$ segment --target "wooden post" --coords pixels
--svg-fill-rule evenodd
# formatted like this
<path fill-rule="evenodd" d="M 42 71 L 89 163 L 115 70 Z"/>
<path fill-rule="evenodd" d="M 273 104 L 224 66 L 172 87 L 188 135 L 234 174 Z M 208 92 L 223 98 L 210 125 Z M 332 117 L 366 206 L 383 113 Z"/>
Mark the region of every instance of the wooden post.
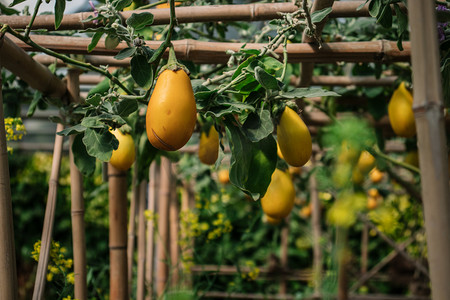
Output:
<path fill-rule="evenodd" d="M 170 247 L 171 277 L 171 285 L 174 287 L 179 284 L 179 248 L 178 244 L 179 224 L 179 213 L 177 188 L 176 184 L 176 180 L 172 180 L 171 185 L 171 197 L 169 210 L 170 230 Z"/>
<path fill-rule="evenodd" d="M 361 276 L 364 276 L 366 274 L 368 267 L 368 253 L 369 233 L 369 229 L 368 224 L 364 223 L 363 226 L 361 242 L 361 268 L 360 273 L 361 271 Z"/>
<path fill-rule="evenodd" d="M 85 230 L 84 215 L 85 211 L 84 207 L 83 188 L 83 179 L 82 175 L 75 164 L 72 149 L 74 137 L 72 134 L 70 137 L 70 148 L 69 152 L 70 162 L 71 192 L 71 208 L 72 230 L 73 248 L 74 270 L 74 280 L 75 278 L 74 288 L 75 298 L 78 299 L 83 300 L 87 299 L 87 282 L 86 259 L 86 247 Z M 80 70 L 71 68 L 68 72 L 67 81 L 67 88 L 72 102 L 79 103 L 79 77 L 81 72 Z"/>
<path fill-rule="evenodd" d="M 154 265 L 154 237 L 155 227 L 154 221 L 151 219 L 147 221 L 147 236 L 146 259 L 146 272 L 145 277 L 148 287 L 148 295 L 145 299 L 149 300 L 153 299 L 154 285 L 153 275 Z M 148 205 L 147 209 L 152 213 L 155 213 L 159 187 L 159 169 L 157 163 L 153 162 L 150 167 L 149 172 L 148 199 Z"/>
<path fill-rule="evenodd" d="M 424 208 L 424 215 L 428 249 L 428 258 L 433 299 L 438 300 L 448 299 L 450 292 L 450 285 L 448 281 L 450 277 L 450 256 L 448 255 L 450 247 L 450 201 L 448 164 L 443 107 L 439 54 L 437 36 L 436 10 L 434 1 L 408 0 L 408 12 L 411 30 L 411 41 L 414 94 L 414 101 L 413 108 L 415 113 L 421 174 L 422 197 Z"/>
<path fill-rule="evenodd" d="M 183 181 L 183 187 L 181 208 L 182 212 L 186 213 L 194 208 L 195 202 L 195 197 L 194 192 L 190 183 L 190 182 Z M 182 257 L 193 257 L 194 241 L 190 240 L 186 248 L 181 249 L 182 251 Z M 192 286 L 192 273 L 183 273 L 183 285 L 188 288 Z M 185 239 L 185 236 L 182 236 L 182 239 Z"/>
<path fill-rule="evenodd" d="M 63 146 L 63 136 L 56 135 L 55 138 L 52 166 L 49 182 L 49 190 L 48 194 L 41 240 L 41 245 L 36 278 L 32 300 L 38 300 L 43 299 L 45 287 L 51 244 L 55 213 L 58 184 Z M 61 124 L 57 124 L 56 132 L 62 131 L 65 127 Z"/>
<path fill-rule="evenodd" d="M 14 235 L 10 181 L 6 137 L 3 108 L 2 85 L 2 79 L 0 78 L 0 156 L 0 271 L 0 299 L 9 299 L 14 300 L 18 298 L 16 265 L 14 239 Z"/>
<path fill-rule="evenodd" d="M 132 185 L 132 196 L 130 206 L 129 222 L 128 231 L 127 252 L 128 280 L 128 284 L 129 294 L 131 298 L 131 296 L 133 277 L 133 269 L 134 255 L 135 241 L 136 221 L 137 203 L 139 198 L 139 194 L 140 190 L 137 184 L 138 169 L 136 165 L 133 170 Z"/>
<path fill-rule="evenodd" d="M 321 206 L 320 201 L 318 195 L 316 174 L 312 173 L 309 180 L 311 211 L 311 220 L 313 243 L 313 271 L 314 293 L 314 297 L 320 297 L 320 291 L 322 280 L 322 260 L 321 237 Z M 311 161 L 314 165 L 314 157 L 312 157 Z"/>
<path fill-rule="evenodd" d="M 288 247 L 289 229 L 290 217 L 287 217 L 285 220 L 286 223 L 281 230 L 280 260 L 281 268 L 284 270 L 286 270 L 288 266 Z M 287 294 L 287 282 L 284 275 L 283 275 L 282 279 L 281 277 L 279 292 L 282 296 L 283 295 Z"/>
<path fill-rule="evenodd" d="M 126 172 L 119 171 L 110 164 L 108 164 L 109 199 L 109 238 L 110 260 L 110 300 L 123 300 L 128 299 L 127 252 L 127 183 Z"/>
<path fill-rule="evenodd" d="M 146 225 L 145 219 L 146 199 L 147 181 L 142 181 L 139 185 L 139 196 L 138 201 L 139 205 L 138 210 L 138 253 L 137 276 L 137 289 L 136 300 L 144 300 L 145 296 L 145 278 L 146 256 Z"/>
<path fill-rule="evenodd" d="M 340 227 L 336 227 L 336 255 L 338 271 L 338 291 L 337 300 L 349 300 L 348 289 L 348 271 L 347 266 L 348 260 L 347 237 L 347 229 Z"/>
<path fill-rule="evenodd" d="M 160 176 L 159 205 L 158 213 L 159 217 L 158 224 L 158 235 L 159 237 L 157 245 L 157 254 L 158 258 L 157 263 L 157 273 L 156 284 L 158 298 L 165 292 L 169 271 L 167 261 L 169 259 L 168 252 L 169 228 L 169 224 L 168 220 L 169 214 L 170 192 L 172 176 L 171 171 L 171 163 L 169 159 L 165 157 L 161 157 Z"/>

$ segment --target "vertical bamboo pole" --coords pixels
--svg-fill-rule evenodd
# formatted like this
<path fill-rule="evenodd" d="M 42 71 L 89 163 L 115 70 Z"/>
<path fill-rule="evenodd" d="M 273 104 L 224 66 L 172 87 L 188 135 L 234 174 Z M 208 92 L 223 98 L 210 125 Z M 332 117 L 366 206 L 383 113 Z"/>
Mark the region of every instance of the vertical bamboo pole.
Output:
<path fill-rule="evenodd" d="M 159 205 L 158 214 L 159 212 L 158 229 L 159 237 L 157 245 L 157 256 L 158 254 L 157 269 L 158 275 L 156 279 L 158 298 L 162 295 L 165 290 L 168 278 L 168 264 L 167 260 L 169 259 L 168 254 L 169 226 L 168 218 L 169 214 L 170 190 L 172 177 L 171 172 L 171 163 L 169 159 L 165 157 L 161 157 L 160 176 Z"/>
<path fill-rule="evenodd" d="M 348 293 L 348 274 L 347 265 L 348 261 L 347 238 L 347 229 L 340 227 L 336 227 L 336 255 L 338 271 L 338 291 L 337 300 L 349 300 Z"/>
<path fill-rule="evenodd" d="M 137 291 L 136 300 L 144 300 L 145 296 L 145 281 L 146 251 L 146 227 L 145 220 L 146 198 L 147 181 L 142 181 L 139 185 L 139 189 L 140 189 L 138 201 L 139 206 L 138 211 L 138 253 L 137 276 Z"/>
<path fill-rule="evenodd" d="M 48 267 L 52 236 L 55 213 L 58 184 L 63 146 L 63 136 L 56 135 L 55 138 L 52 166 L 49 182 L 49 189 L 44 220 L 39 259 L 36 278 L 32 300 L 38 300 L 43 299 L 45 287 L 47 271 Z M 61 124 L 57 124 L 56 132 L 62 131 L 65 127 Z"/>
<path fill-rule="evenodd" d="M 71 192 L 71 209 L 72 231 L 73 248 L 74 270 L 74 280 L 75 278 L 74 288 L 75 298 L 81 300 L 87 299 L 87 283 L 86 260 L 86 245 L 85 234 L 84 211 L 83 184 L 83 179 L 82 175 L 75 164 L 72 149 L 74 137 L 72 134 L 70 137 L 70 148 L 69 152 L 70 162 Z M 79 98 L 79 77 L 81 72 L 80 70 L 71 68 L 68 72 L 67 81 L 67 88 L 72 101 L 77 103 Z"/>
<path fill-rule="evenodd" d="M 190 183 L 185 181 L 183 183 L 182 201 L 181 208 L 182 212 L 186 213 L 190 210 L 194 208 L 195 202 L 195 197 L 194 192 Z M 193 257 L 194 243 L 193 239 L 188 243 L 187 247 L 182 249 L 182 257 Z M 192 274 L 188 273 L 183 273 L 183 285 L 187 287 L 192 287 Z M 185 233 L 183 233 L 182 239 L 186 239 Z"/>
<path fill-rule="evenodd" d="M 154 261 L 154 239 L 155 225 L 153 220 L 149 219 L 147 222 L 147 236 L 146 259 L 146 274 L 145 278 L 148 285 L 148 295 L 145 300 L 149 300 L 153 299 L 154 283 L 153 279 Z M 159 169 L 155 161 L 150 166 L 149 172 L 148 199 L 149 197 L 147 209 L 154 214 L 156 211 L 156 203 L 157 195 L 159 184 Z"/>
<path fill-rule="evenodd" d="M 173 180 L 171 186 L 171 198 L 169 210 L 170 228 L 170 250 L 171 272 L 171 282 L 172 286 L 177 286 L 179 283 L 179 275 L 180 277 L 179 268 L 179 249 L 178 245 L 179 223 L 179 217 L 178 196 L 177 191 L 176 180 Z"/>
<path fill-rule="evenodd" d="M 133 272 L 134 250 L 135 242 L 136 220 L 136 213 L 137 209 L 136 208 L 139 196 L 140 190 L 137 184 L 138 169 L 136 165 L 133 170 L 132 183 L 132 196 L 130 206 L 129 222 L 128 231 L 127 254 L 128 278 L 128 287 L 129 295 L 131 296 L 133 276 Z"/>
<path fill-rule="evenodd" d="M 2 87 L 2 80 L 0 76 L 0 154 L 0 271 L 0 299 L 9 299 L 14 300 L 18 298 L 16 265 L 14 241 L 14 235 L 10 181 L 6 137 L 3 108 Z"/>
<path fill-rule="evenodd" d="M 313 271 L 314 293 L 314 297 L 320 297 L 320 291 L 322 279 L 322 261 L 321 238 L 321 212 L 320 201 L 318 195 L 316 174 L 311 174 L 309 183 L 310 195 L 310 199 L 312 208 L 311 217 L 311 221 L 313 241 Z M 314 165 L 314 159 L 312 156 L 311 161 Z"/>
<path fill-rule="evenodd" d="M 288 244 L 289 230 L 290 216 L 285 219 L 286 223 L 281 230 L 280 261 L 281 266 L 283 270 L 286 270 L 288 266 Z M 285 278 L 285 276 L 283 276 L 280 282 L 280 284 L 279 293 L 283 295 L 287 294 L 287 282 Z"/>
<path fill-rule="evenodd" d="M 108 164 L 109 199 L 109 238 L 110 260 L 110 300 L 123 300 L 128 299 L 127 252 L 127 183 L 126 172 L 119 171 L 110 164 Z"/>
<path fill-rule="evenodd" d="M 422 196 L 423 200 L 425 224 L 428 247 L 428 256 L 433 300 L 439 300 L 448 299 L 450 292 L 450 285 L 447 281 L 450 277 L 450 256 L 448 255 L 450 247 L 450 201 L 448 165 L 444 118 L 442 106 L 443 102 L 438 45 L 436 29 L 435 1 L 408 0 L 408 12 L 411 29 L 411 57 L 413 72 L 414 96 L 414 108 L 418 140 L 419 158 L 421 169 Z"/>

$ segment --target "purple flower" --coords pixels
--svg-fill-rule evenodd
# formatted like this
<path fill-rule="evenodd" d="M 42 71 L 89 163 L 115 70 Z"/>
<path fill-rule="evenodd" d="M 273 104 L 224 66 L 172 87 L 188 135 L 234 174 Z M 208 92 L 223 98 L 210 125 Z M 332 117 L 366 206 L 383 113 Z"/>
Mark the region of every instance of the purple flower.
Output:
<path fill-rule="evenodd" d="M 438 22 L 437 25 L 438 36 L 439 42 L 443 42 L 446 38 L 445 33 L 445 29 L 448 25 L 448 23 L 447 22 L 441 23 L 443 22 Z M 447 5 L 438 5 L 437 7 L 437 11 L 446 11 L 450 10 L 445 6 Z"/>
<path fill-rule="evenodd" d="M 89 3 L 94 12 L 94 16 L 96 17 L 98 16 L 98 12 L 93 3 L 94 2 L 90 0 Z M 98 24 L 98 20 L 94 20 L 93 22 L 94 24 Z"/>

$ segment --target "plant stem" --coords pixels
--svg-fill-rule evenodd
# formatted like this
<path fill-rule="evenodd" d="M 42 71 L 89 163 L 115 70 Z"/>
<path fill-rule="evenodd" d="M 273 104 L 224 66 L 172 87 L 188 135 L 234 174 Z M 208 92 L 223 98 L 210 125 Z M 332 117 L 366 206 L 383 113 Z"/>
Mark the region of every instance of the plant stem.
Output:
<path fill-rule="evenodd" d="M 29 23 L 26 27 L 24 35 L 24 36 L 27 40 L 29 37 L 30 31 L 34 22 L 34 21 L 36 17 L 41 4 L 42 4 L 42 0 L 38 0 L 35 6 L 34 11 Z"/>
<path fill-rule="evenodd" d="M 138 8 L 135 10 L 139 10 L 148 9 L 154 7 L 158 5 L 167 3 L 167 0 L 161 0 L 159 1 L 145 5 Z"/>
<path fill-rule="evenodd" d="M 283 45 L 283 67 L 281 76 L 280 81 L 283 82 L 285 78 L 286 74 L 287 67 L 288 63 L 288 54 L 286 44 L 287 46 L 287 38 L 285 38 Z"/>
<path fill-rule="evenodd" d="M 369 149 L 371 153 L 394 164 L 409 170 L 415 173 L 420 174 L 420 170 L 417 168 L 411 165 L 394 159 L 388 155 L 387 155 L 383 153 L 377 149 L 371 148 L 373 149 Z"/>
<path fill-rule="evenodd" d="M 64 63 L 70 64 L 99 73 L 107 77 L 125 91 L 129 96 L 135 94 L 131 91 L 124 85 L 114 76 L 108 71 L 98 67 L 94 66 L 89 63 L 85 63 L 71 58 L 67 56 L 41 46 L 30 39 L 23 36 L 7 25 L 2 25 L 6 27 L 6 31 L 39 51 L 62 60 Z"/>

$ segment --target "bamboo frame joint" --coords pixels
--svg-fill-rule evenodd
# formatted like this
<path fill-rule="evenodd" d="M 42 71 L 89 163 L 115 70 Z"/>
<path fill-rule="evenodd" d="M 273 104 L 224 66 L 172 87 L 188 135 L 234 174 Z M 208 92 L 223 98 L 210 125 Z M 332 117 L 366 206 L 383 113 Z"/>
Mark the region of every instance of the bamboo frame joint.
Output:
<path fill-rule="evenodd" d="M 423 115 L 428 111 L 432 110 L 436 110 L 442 112 L 442 116 L 445 109 L 444 105 L 442 103 L 430 102 L 426 102 L 425 104 L 421 105 L 414 105 L 413 107 L 413 111 L 416 117 Z"/>

